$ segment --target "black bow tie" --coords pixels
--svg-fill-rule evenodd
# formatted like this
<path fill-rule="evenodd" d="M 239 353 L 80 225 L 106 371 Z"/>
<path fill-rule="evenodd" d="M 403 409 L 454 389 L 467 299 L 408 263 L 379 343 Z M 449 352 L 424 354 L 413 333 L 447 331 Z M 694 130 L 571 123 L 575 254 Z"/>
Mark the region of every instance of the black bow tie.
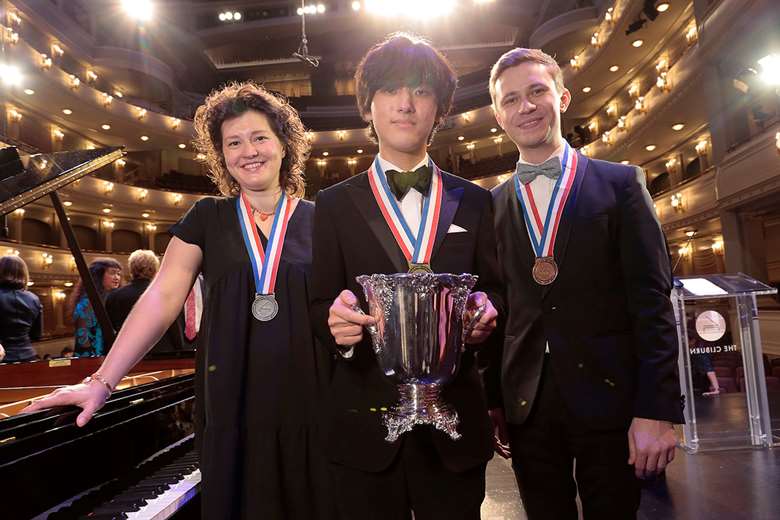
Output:
<path fill-rule="evenodd" d="M 395 170 L 388 170 L 386 174 L 389 185 L 396 198 L 400 201 L 405 196 L 409 189 L 413 187 L 424 196 L 427 196 L 430 188 L 432 172 L 430 167 L 424 165 L 413 171 L 400 172 Z"/>

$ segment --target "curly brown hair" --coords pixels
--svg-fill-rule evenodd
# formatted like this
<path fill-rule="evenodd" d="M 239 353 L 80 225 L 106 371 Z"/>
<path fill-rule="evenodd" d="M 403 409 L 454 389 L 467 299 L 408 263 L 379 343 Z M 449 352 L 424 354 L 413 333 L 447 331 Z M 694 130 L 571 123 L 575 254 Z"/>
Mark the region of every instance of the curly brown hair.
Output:
<path fill-rule="evenodd" d="M 355 78 L 357 106 L 363 118 L 370 114 L 373 97 L 378 90 L 399 88 L 403 86 L 412 87 L 427 85 L 431 87 L 435 94 L 437 103 L 436 121 L 429 135 L 428 144 L 432 142 L 434 135 L 452 108 L 454 93 L 457 83 L 457 75 L 447 58 L 425 39 L 403 32 L 397 32 L 389 35 L 386 39 L 372 47 L 363 58 L 356 69 Z M 369 122 L 369 133 L 372 140 L 378 142 L 373 122 Z"/>
<path fill-rule="evenodd" d="M 221 89 L 213 91 L 197 110 L 194 119 L 196 138 L 194 142 L 196 150 L 204 155 L 209 171 L 209 176 L 223 196 L 238 196 L 240 189 L 238 182 L 229 174 L 222 149 L 222 125 L 226 120 L 240 116 L 249 110 L 254 110 L 263 114 L 267 117 L 272 130 L 282 144 L 285 152 L 280 169 L 280 186 L 290 196 L 299 197 L 303 195 L 305 188 L 304 166 L 310 152 L 310 144 L 306 136 L 306 130 L 296 110 L 282 97 L 251 81 L 231 83 Z"/>

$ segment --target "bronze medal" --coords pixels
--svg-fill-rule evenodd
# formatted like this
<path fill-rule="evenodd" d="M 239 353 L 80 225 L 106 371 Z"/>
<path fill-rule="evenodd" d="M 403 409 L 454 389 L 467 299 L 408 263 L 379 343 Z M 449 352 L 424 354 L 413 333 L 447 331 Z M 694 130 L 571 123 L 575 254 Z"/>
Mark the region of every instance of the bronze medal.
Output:
<path fill-rule="evenodd" d="M 252 315 L 259 321 L 265 322 L 270 321 L 277 315 L 279 307 L 274 295 L 272 294 L 257 294 L 251 307 Z"/>
<path fill-rule="evenodd" d="M 433 273 L 433 272 L 429 264 L 425 263 L 411 263 L 410 261 L 409 266 L 408 274 L 423 273 Z"/>
<path fill-rule="evenodd" d="M 533 279 L 540 285 L 548 285 L 554 282 L 558 274 L 558 267 L 553 257 L 537 257 L 535 260 L 532 271 Z"/>

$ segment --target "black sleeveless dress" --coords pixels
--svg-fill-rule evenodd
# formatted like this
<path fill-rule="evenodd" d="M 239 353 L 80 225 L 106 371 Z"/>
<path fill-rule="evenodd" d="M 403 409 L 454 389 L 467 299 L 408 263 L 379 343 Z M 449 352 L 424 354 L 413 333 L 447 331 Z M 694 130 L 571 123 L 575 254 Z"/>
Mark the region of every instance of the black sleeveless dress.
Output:
<path fill-rule="evenodd" d="M 171 234 L 188 243 L 199 246 L 203 252 L 204 310 L 199 334 L 196 384 L 197 434 L 202 476 L 202 516 L 206 519 L 329 519 L 335 517 L 327 462 L 321 443 L 321 419 L 332 362 L 325 348 L 315 346 L 309 320 L 308 301 L 313 204 L 301 199 L 290 220 L 279 266 L 275 292 L 279 307 L 278 315 L 271 322 L 259 322 L 252 317 L 250 308 L 255 296 L 255 285 L 252 269 L 239 226 L 235 198 L 206 198 L 197 202 L 180 221 L 169 230 Z"/>

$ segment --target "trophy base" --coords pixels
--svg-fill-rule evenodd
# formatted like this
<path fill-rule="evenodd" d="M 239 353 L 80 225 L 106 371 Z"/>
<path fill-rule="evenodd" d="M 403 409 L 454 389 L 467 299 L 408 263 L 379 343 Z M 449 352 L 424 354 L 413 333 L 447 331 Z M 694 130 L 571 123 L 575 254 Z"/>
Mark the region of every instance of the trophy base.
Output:
<path fill-rule="evenodd" d="M 457 412 L 440 398 L 440 386 L 436 384 L 402 384 L 397 387 L 400 394 L 399 403 L 383 415 L 383 422 L 388 431 L 385 441 L 394 442 L 404 433 L 410 431 L 417 425 L 430 425 L 443 432 L 454 440 L 460 439 L 462 435 L 457 432 L 459 421 Z"/>

